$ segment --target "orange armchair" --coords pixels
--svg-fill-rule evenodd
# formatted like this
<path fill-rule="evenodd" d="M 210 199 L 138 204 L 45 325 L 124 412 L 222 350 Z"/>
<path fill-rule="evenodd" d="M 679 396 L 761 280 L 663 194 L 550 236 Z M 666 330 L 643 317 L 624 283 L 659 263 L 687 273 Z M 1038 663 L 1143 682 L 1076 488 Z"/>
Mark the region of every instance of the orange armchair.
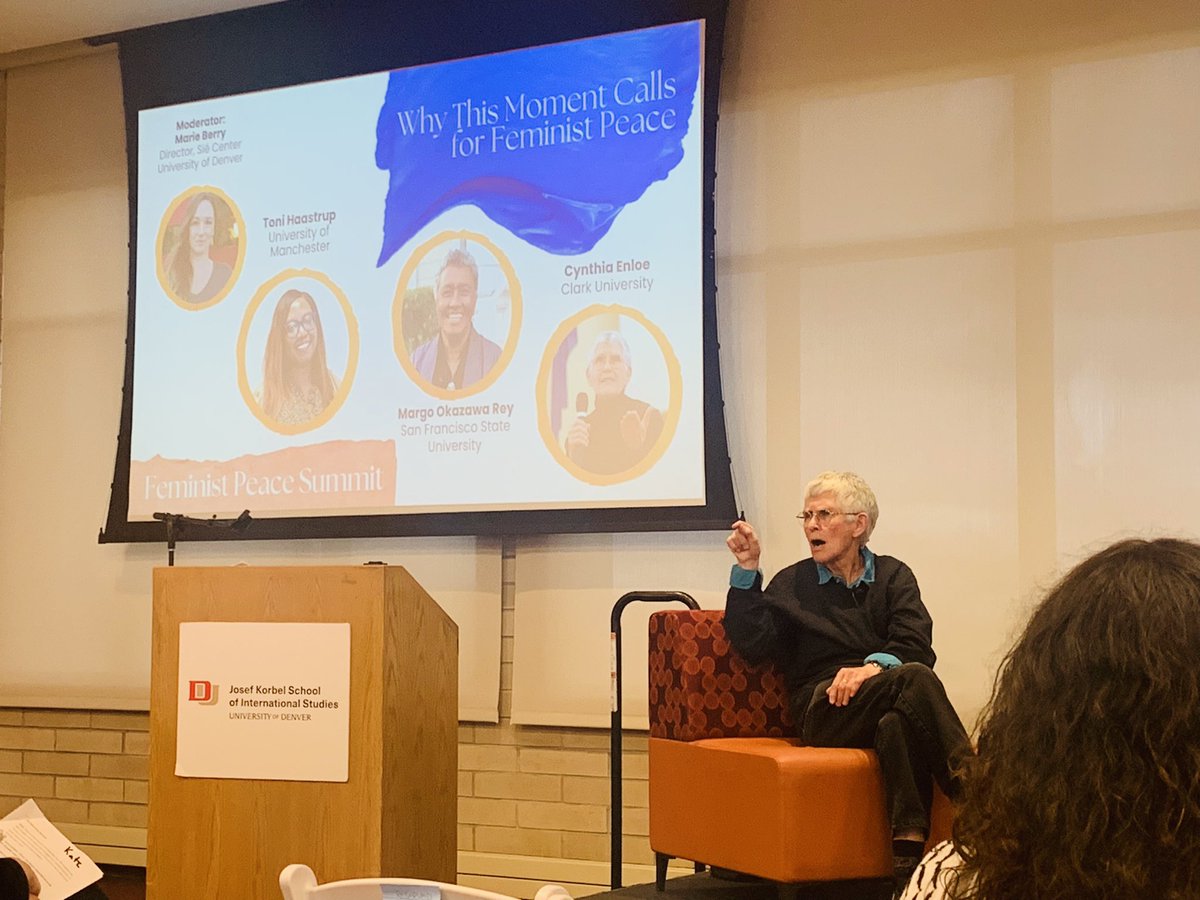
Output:
<path fill-rule="evenodd" d="M 656 886 L 662 891 L 669 859 L 681 858 L 790 884 L 808 882 L 889 877 L 892 873 L 891 840 L 879 767 L 873 750 L 810 748 L 792 736 L 783 678 L 770 667 L 751 668 L 732 650 L 725 636 L 722 610 L 671 610 L 652 614 L 649 627 L 649 839 L 656 858 Z M 950 809 L 945 797 L 936 791 L 930 844 L 949 837 Z"/>

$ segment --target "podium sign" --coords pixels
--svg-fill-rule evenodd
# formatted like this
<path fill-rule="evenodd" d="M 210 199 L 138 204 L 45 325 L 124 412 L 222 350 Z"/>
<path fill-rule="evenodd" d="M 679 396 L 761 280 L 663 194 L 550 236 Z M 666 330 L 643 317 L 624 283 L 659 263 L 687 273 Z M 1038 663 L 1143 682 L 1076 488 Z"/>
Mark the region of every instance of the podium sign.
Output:
<path fill-rule="evenodd" d="M 210 622 L 180 622 L 179 627 L 178 712 L 175 774 L 184 777 L 344 782 L 348 779 L 350 666 L 350 623 Z"/>

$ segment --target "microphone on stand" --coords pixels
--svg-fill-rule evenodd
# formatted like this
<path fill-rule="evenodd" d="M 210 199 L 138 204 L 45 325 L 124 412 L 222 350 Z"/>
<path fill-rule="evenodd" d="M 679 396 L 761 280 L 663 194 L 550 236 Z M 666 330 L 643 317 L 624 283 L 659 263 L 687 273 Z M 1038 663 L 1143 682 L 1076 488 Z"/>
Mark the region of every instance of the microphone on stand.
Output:
<path fill-rule="evenodd" d="M 166 529 L 168 556 L 168 566 L 174 566 L 175 546 L 177 537 L 188 527 L 202 527 L 218 530 L 228 530 L 240 536 L 249 528 L 253 520 L 250 512 L 247 508 L 235 519 L 218 519 L 215 514 L 211 519 L 202 519 L 181 514 L 175 514 L 164 512 L 153 512 L 152 519 L 164 522 Z"/>

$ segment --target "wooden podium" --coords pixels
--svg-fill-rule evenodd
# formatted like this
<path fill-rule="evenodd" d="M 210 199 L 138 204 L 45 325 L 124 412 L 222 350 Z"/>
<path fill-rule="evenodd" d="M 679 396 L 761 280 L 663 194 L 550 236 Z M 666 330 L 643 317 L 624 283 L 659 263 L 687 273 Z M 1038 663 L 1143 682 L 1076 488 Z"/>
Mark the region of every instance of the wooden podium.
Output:
<path fill-rule="evenodd" d="M 290 862 L 310 865 L 320 881 L 383 875 L 457 881 L 457 626 L 402 567 L 340 566 L 334 567 L 261 567 L 159 568 L 154 570 L 147 893 L 149 900 L 278 900 L 278 873 Z M 343 783 L 177 777 L 175 773 L 179 687 L 179 625 L 185 622 L 350 623 L 349 781 Z"/>

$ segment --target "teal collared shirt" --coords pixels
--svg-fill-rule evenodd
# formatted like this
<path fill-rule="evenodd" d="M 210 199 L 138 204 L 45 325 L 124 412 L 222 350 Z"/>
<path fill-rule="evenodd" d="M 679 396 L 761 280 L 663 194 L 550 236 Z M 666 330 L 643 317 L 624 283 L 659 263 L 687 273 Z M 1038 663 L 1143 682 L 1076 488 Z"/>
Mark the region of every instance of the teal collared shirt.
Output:
<path fill-rule="evenodd" d="M 847 587 L 854 588 L 861 584 L 872 584 L 875 580 L 876 570 L 874 553 L 864 545 L 859 550 L 864 563 L 864 569 L 857 579 Z M 752 588 L 759 574 L 759 570 L 746 570 L 736 564 L 731 569 L 730 587 L 746 590 Z M 903 661 L 891 653 L 877 652 L 869 655 L 864 659 L 864 663 L 877 663 L 882 669 L 890 669 L 901 665 Z M 819 584 L 823 585 L 833 580 L 844 584 L 843 580 L 822 564 L 816 562 Z"/>
<path fill-rule="evenodd" d="M 865 568 L 855 581 L 847 586 L 853 588 L 861 584 L 872 584 L 875 580 L 875 555 L 868 547 L 864 546 L 859 549 Z M 819 584 L 824 585 L 832 579 L 844 584 L 843 580 L 822 564 L 816 563 Z"/>

